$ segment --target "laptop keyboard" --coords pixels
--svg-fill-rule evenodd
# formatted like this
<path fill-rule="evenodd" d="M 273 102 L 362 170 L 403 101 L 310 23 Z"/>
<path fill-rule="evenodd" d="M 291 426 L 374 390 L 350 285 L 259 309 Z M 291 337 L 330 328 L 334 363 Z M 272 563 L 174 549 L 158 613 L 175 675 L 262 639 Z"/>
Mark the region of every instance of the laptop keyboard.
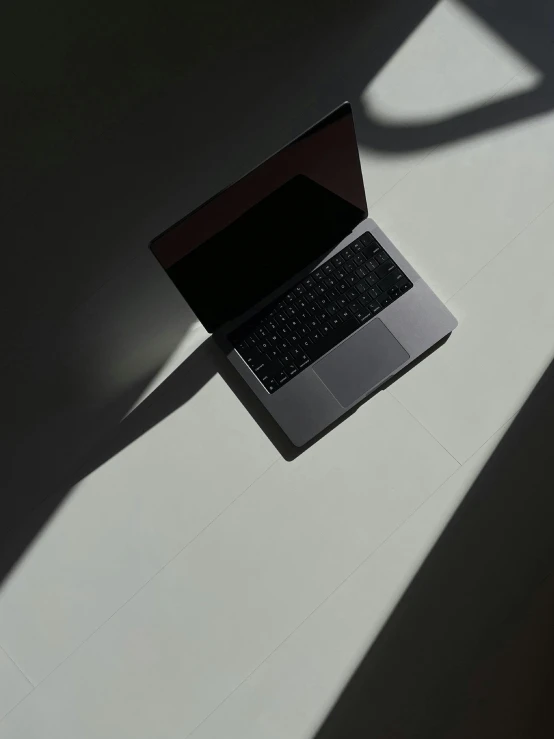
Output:
<path fill-rule="evenodd" d="M 301 281 L 273 304 L 242 326 L 229 337 L 233 345 L 269 393 L 273 393 L 367 322 L 413 286 L 410 281 L 371 234 L 366 232 Z"/>

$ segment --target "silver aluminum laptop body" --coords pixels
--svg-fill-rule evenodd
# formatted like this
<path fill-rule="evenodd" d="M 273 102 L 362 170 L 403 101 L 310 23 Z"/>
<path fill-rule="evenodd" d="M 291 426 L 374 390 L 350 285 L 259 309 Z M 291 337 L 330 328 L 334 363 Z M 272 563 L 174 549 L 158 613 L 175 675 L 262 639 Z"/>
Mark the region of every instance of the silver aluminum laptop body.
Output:
<path fill-rule="evenodd" d="M 245 382 L 295 446 L 302 447 L 445 338 L 458 324 L 454 317 L 368 215 L 350 105 L 345 103 L 242 178 L 156 238 L 149 247 Z M 413 285 L 339 344 L 270 393 L 228 338 L 247 328 L 261 311 L 270 310 L 288 291 L 368 230 Z M 262 284 L 262 299 L 251 297 L 247 280 L 237 287 L 225 276 L 235 268 L 240 279 L 248 269 L 255 280 L 258 266 L 262 275 L 273 274 L 272 290 Z M 263 206 L 295 188 L 302 195 L 285 200 L 285 213 L 276 205 L 269 216 Z M 256 239 L 254 257 L 237 258 L 245 235 Z M 310 199 L 316 196 L 332 208 L 341 203 L 335 220 Z M 274 230 L 273 248 L 265 252 L 258 250 L 258 232 L 270 240 Z M 221 279 L 215 294 L 204 290 L 203 277 L 210 278 Z M 203 294 L 219 296 L 224 292 L 216 311 Z M 244 230 L 244 218 L 258 218 L 255 229 Z M 283 232 L 282 223 L 287 217 L 299 225 L 298 231 L 289 225 Z M 303 264 L 286 272 L 285 267 L 300 260 Z M 294 244 L 286 255 L 279 245 Z M 319 234 L 319 241 L 311 239 L 312 229 Z M 232 308 L 235 319 L 226 320 Z M 339 213 L 344 214 L 344 222 L 339 220 Z M 320 249 L 320 242 L 328 245 Z"/>
<path fill-rule="evenodd" d="M 245 317 L 220 328 L 215 336 L 231 363 L 295 446 L 300 447 L 305 445 L 356 405 L 450 334 L 457 325 L 455 318 L 381 230 L 373 220 L 366 219 L 326 257 L 325 262 L 362 234 L 369 230 L 413 283 L 412 288 L 311 366 L 306 368 L 271 396 L 250 368 L 225 338 Z M 252 314 L 259 310 L 257 305 Z"/>

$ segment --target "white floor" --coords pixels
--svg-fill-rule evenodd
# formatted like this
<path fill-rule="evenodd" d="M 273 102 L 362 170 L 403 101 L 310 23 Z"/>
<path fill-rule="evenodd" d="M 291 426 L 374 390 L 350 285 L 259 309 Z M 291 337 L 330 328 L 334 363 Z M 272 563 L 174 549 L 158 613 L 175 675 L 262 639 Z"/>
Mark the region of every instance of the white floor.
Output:
<path fill-rule="evenodd" d="M 361 150 L 371 215 L 454 312 L 460 323 L 450 342 L 292 463 L 284 461 L 219 376 L 212 378 L 193 398 L 77 485 L 0 590 L 0 739 L 187 739 L 310 739 L 507 427 L 553 356 L 554 169 L 547 153 L 554 151 L 554 114 L 547 114 L 422 152 L 392 155 Z M 363 104 L 384 121 L 431 121 L 500 96 L 516 95 L 540 82 L 540 73 L 460 5 L 442 1 L 422 23 L 363 94 Z M 149 389 L 155 388 L 206 336 L 195 324 Z M 527 272 L 526 300 L 517 300 L 522 259 L 540 267 Z"/>

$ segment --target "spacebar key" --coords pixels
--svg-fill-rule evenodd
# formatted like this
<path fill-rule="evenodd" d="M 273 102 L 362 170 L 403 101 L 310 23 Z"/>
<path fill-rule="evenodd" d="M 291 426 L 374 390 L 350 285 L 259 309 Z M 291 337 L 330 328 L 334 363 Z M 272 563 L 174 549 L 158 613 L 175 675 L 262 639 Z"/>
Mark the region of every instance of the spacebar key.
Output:
<path fill-rule="evenodd" d="M 311 360 L 315 361 L 325 354 L 331 349 L 346 338 L 357 329 L 360 325 L 356 319 L 352 317 L 343 322 L 339 326 L 317 342 L 311 345 L 304 350 Z"/>

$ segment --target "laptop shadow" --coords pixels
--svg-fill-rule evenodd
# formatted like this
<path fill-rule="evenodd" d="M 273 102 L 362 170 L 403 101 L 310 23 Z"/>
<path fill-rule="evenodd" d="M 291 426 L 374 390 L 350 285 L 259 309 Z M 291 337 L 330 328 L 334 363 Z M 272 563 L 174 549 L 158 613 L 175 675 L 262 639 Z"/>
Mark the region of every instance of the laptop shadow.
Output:
<path fill-rule="evenodd" d="M 304 446 L 296 447 L 291 442 L 219 348 L 212 337 L 207 339 L 155 390 L 121 422 L 110 438 L 91 454 L 85 467 L 80 468 L 80 479 L 92 472 L 184 405 L 214 377 L 219 375 L 277 450 L 286 461 L 293 461 L 348 418 L 379 392 L 389 387 L 401 377 L 439 348 L 449 339 L 448 335 L 375 392 L 366 398 Z"/>

